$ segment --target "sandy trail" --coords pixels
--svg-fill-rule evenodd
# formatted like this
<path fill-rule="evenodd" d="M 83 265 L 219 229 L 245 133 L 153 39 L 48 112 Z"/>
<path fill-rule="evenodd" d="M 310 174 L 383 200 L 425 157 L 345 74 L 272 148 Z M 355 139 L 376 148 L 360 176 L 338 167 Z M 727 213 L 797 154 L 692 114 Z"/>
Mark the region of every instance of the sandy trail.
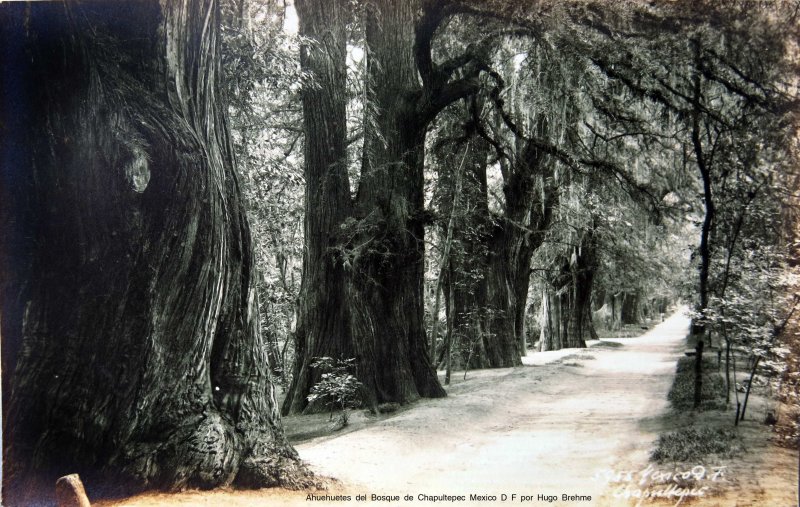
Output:
<path fill-rule="evenodd" d="M 626 345 L 618 348 L 596 347 L 549 354 L 554 363 L 520 368 L 469 372 L 466 383 L 457 375 L 446 399 L 422 401 L 411 410 L 359 431 L 334 438 L 327 437 L 297 446 L 300 455 L 320 473 L 341 479 L 349 493 L 401 495 L 429 495 L 486 494 L 527 495 L 535 499 L 540 495 L 557 496 L 559 505 L 564 494 L 593 497 L 591 502 L 572 501 L 563 503 L 597 505 L 606 487 L 605 481 L 594 479 L 599 471 L 644 468 L 658 432 L 655 419 L 667 409 L 666 395 L 671 384 L 677 359 L 682 353 L 689 320 L 679 312 L 640 338 L 614 340 Z"/>

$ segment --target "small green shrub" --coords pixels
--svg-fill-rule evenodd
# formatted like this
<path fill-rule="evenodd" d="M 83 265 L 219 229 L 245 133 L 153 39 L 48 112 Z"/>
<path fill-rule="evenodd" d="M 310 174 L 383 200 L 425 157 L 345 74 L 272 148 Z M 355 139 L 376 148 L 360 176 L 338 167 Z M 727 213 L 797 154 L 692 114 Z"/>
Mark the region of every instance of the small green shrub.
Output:
<path fill-rule="evenodd" d="M 322 370 L 321 379 L 311 389 L 307 400 L 311 403 L 320 403 L 328 406 L 331 411 L 331 420 L 335 409 L 340 409 L 340 426 L 346 426 L 349 420 L 347 409 L 359 406 L 361 401 L 360 392 L 362 384 L 351 373 L 354 368 L 355 359 L 335 359 L 328 357 L 321 357 L 314 360 L 310 366 Z"/>
<path fill-rule="evenodd" d="M 729 458 L 739 454 L 742 450 L 735 431 L 727 428 L 692 427 L 681 430 L 674 431 L 661 435 L 658 440 L 656 448 L 651 455 L 651 459 L 660 463 L 667 462 L 701 462 L 709 455 L 713 454 L 723 458 Z"/>
<path fill-rule="evenodd" d="M 689 409 L 693 407 L 694 403 L 695 375 L 694 371 L 695 357 L 681 357 L 678 362 L 675 380 L 668 394 L 668 399 L 675 409 Z M 703 382 L 701 390 L 701 401 L 700 410 L 721 410 L 725 408 L 725 389 L 724 380 L 717 371 L 716 359 L 705 355 L 702 362 L 703 370 Z"/>

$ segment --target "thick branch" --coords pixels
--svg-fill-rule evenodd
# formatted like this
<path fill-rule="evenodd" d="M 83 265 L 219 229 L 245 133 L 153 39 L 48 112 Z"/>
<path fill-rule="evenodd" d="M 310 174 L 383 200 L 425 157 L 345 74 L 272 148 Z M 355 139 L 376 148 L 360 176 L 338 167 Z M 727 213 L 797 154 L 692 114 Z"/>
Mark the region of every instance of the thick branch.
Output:
<path fill-rule="evenodd" d="M 439 89 L 432 92 L 423 92 L 428 96 L 428 100 L 423 100 L 419 102 L 417 114 L 425 126 L 435 118 L 441 110 L 460 99 L 466 98 L 479 92 L 481 87 L 477 73 L 448 83 Z"/>

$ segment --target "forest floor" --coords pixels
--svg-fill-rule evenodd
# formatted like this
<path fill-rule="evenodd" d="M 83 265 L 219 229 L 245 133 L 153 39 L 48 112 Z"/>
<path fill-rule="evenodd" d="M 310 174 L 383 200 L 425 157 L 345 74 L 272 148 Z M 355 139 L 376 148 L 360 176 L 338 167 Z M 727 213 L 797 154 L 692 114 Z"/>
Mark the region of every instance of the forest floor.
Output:
<path fill-rule="evenodd" d="M 591 343 L 589 348 L 530 354 L 519 368 L 472 371 L 454 375 L 447 398 L 421 401 L 389 415 L 371 416 L 362 411 L 352 412 L 349 427 L 332 433 L 327 414 L 285 418 L 285 426 L 300 455 L 318 474 L 339 479 L 328 491 L 295 492 L 283 490 L 190 492 L 175 494 L 146 494 L 104 505 L 133 507 L 168 506 L 356 505 L 401 504 L 487 505 L 498 504 L 611 506 L 615 505 L 794 506 L 797 483 L 797 453 L 771 445 L 767 426 L 746 420 L 739 428 L 747 452 L 734 458 L 704 463 L 651 465 L 648 460 L 660 432 L 681 427 L 687 416 L 670 411 L 666 397 L 674 376 L 676 361 L 684 352 L 688 319 L 679 312 L 638 338 L 609 339 Z M 633 498 L 639 493 L 687 486 L 680 479 L 674 487 L 665 474 L 679 470 L 707 471 L 691 488 L 708 487 L 699 498 L 674 497 L 665 503 Z M 465 495 L 465 501 L 450 502 L 440 496 Z M 490 495 L 489 499 L 470 499 L 470 495 Z M 325 497 L 350 496 L 349 502 Z M 439 497 L 436 503 L 420 496 Z"/>

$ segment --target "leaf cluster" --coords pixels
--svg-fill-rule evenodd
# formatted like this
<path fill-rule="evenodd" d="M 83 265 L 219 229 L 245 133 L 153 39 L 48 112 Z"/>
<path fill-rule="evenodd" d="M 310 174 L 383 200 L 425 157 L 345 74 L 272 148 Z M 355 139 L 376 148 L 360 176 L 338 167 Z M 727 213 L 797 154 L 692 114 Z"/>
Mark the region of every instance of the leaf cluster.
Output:
<path fill-rule="evenodd" d="M 355 367 L 355 359 L 334 359 L 330 357 L 320 357 L 314 359 L 310 366 L 322 372 L 319 381 L 313 385 L 307 398 L 310 403 L 319 402 L 330 406 L 332 411 L 334 407 L 342 411 L 343 422 L 347 422 L 346 409 L 359 406 L 361 402 L 361 392 L 362 384 L 352 373 Z"/>

